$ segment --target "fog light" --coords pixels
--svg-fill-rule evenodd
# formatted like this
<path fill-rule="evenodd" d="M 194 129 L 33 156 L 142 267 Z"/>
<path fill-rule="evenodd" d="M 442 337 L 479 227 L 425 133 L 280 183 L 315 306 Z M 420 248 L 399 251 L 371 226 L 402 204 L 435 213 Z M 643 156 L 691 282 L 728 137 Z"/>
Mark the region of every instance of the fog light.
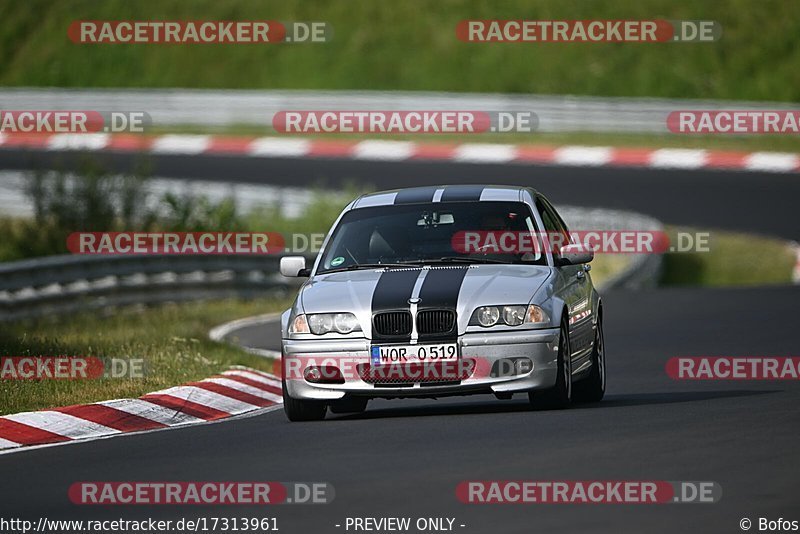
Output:
<path fill-rule="evenodd" d="M 495 361 L 490 371 L 490 378 L 496 378 L 511 377 L 530 373 L 533 369 L 533 362 L 528 358 L 520 357 L 518 358 L 503 358 Z"/>
<path fill-rule="evenodd" d="M 305 369 L 303 376 L 307 382 L 321 384 L 343 384 L 345 381 L 340 369 L 335 366 L 328 365 L 324 366 L 312 366 Z"/>
<path fill-rule="evenodd" d="M 526 374 L 532 371 L 533 367 L 533 363 L 530 359 L 526 358 L 520 358 L 515 361 L 516 374 Z"/>
<path fill-rule="evenodd" d="M 515 372 L 514 368 L 514 364 L 512 360 L 503 358 L 495 361 L 491 368 L 490 375 L 491 378 L 496 378 L 512 376 Z"/>
<path fill-rule="evenodd" d="M 320 381 L 322 377 L 322 373 L 318 367 L 308 367 L 304 372 L 304 377 L 306 381 L 316 383 Z"/>

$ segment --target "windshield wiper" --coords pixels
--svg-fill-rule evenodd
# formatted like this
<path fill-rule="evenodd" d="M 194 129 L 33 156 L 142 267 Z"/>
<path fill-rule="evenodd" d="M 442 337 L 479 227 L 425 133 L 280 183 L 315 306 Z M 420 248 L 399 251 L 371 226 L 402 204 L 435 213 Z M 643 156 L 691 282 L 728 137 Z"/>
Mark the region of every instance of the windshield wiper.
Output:
<path fill-rule="evenodd" d="M 404 263 L 363 263 L 361 264 L 353 264 L 348 266 L 335 269 L 327 270 L 319 274 L 325 274 L 335 272 L 340 272 L 357 270 L 362 269 L 389 268 L 408 267 L 408 264 Z"/>
<path fill-rule="evenodd" d="M 508 264 L 505 261 L 485 258 L 465 257 L 456 257 L 446 256 L 448 257 L 433 258 L 429 259 L 411 260 L 402 263 L 411 264 L 421 264 L 444 263 L 473 263 L 496 264 Z"/>
<path fill-rule="evenodd" d="M 387 268 L 405 268 L 418 265 L 448 263 L 467 263 L 496 264 L 508 264 L 508 262 L 485 258 L 457 257 L 441 257 L 437 258 L 410 260 L 404 260 L 399 262 L 387 263 L 368 263 L 354 264 L 344 267 L 333 269 L 329 269 L 319 274 L 325 274 L 337 272 L 343 272 L 364 269 Z"/>
<path fill-rule="evenodd" d="M 500 260 L 486 258 L 464 257 L 443 257 L 436 260 L 443 263 L 450 262 L 476 263 L 499 264 L 507 264 L 507 262 Z"/>

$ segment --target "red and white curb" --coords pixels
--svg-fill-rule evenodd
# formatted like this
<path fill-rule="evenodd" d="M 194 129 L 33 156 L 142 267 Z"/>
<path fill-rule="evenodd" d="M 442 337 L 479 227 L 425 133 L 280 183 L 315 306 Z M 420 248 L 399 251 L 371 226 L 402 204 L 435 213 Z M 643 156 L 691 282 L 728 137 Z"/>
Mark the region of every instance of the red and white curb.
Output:
<path fill-rule="evenodd" d="M 211 378 L 147 394 L 137 399 L 119 399 L 83 405 L 76 405 L 32 412 L 26 412 L 0 417 L 0 452 L 8 452 L 29 446 L 64 443 L 113 436 L 125 433 L 156 430 L 215 421 L 282 404 L 281 378 L 258 370 L 236 366 Z"/>
<path fill-rule="evenodd" d="M 747 152 L 666 148 L 656 149 L 592 146 L 559 146 L 470 143 L 422 143 L 388 140 L 345 141 L 288 137 L 240 137 L 197 135 L 174 135 L 148 136 L 98 133 L 62 134 L 0 134 L 0 149 L 34 149 L 52 151 L 80 150 L 122 152 L 146 152 L 165 155 L 231 155 L 264 158 L 332 158 L 375 161 L 398 161 L 417 160 L 486 163 L 545 164 L 569 166 L 586 166 L 643 167 L 661 169 L 728 169 L 759 172 L 800 172 L 800 154 L 775 152 Z"/>

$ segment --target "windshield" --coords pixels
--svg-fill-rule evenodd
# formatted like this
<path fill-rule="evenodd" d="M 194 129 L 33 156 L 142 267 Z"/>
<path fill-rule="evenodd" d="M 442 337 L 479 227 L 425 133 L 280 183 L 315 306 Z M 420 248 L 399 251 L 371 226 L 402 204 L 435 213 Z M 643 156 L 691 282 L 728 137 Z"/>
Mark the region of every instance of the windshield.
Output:
<path fill-rule="evenodd" d="M 546 264 L 546 260 L 540 252 L 512 253 L 500 253 L 485 251 L 466 253 L 453 242 L 466 232 L 494 232 L 537 233 L 530 209 L 523 202 L 471 202 L 427 203 L 370 207 L 351 210 L 344 215 L 335 230 L 326 249 L 318 272 L 393 264 L 408 264 L 438 262 L 502 263 Z"/>

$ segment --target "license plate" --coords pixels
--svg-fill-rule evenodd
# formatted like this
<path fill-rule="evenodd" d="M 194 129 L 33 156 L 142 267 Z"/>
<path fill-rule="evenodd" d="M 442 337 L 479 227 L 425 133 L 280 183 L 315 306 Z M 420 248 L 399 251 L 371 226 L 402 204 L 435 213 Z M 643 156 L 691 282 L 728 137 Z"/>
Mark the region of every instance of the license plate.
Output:
<path fill-rule="evenodd" d="M 457 344 L 453 343 L 445 344 L 396 345 L 371 346 L 371 363 L 373 366 L 390 364 L 399 364 L 415 362 L 423 362 L 432 363 L 444 361 L 458 361 L 458 355 Z"/>

